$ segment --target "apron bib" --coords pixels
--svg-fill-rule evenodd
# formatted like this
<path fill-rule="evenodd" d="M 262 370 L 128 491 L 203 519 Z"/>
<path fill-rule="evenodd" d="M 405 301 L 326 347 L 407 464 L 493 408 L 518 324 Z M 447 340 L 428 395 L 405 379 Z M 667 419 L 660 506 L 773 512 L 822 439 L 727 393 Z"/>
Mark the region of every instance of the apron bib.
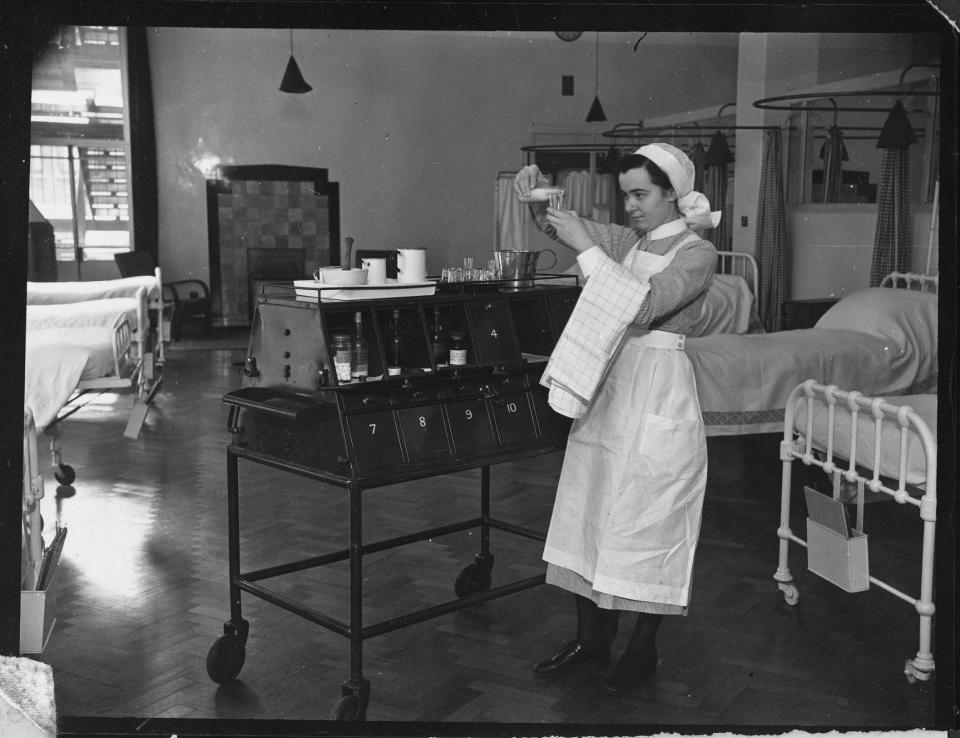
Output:
<path fill-rule="evenodd" d="M 550 564 L 567 569 L 588 581 L 594 592 L 611 597 L 683 608 L 688 604 L 695 548 L 698 540 L 707 468 L 706 441 L 691 362 L 682 350 L 652 347 L 636 336 L 645 332 L 630 329 L 586 415 L 572 423 L 543 557 Z M 643 282 L 664 268 L 689 237 L 661 256 L 634 249 L 623 264 Z"/>

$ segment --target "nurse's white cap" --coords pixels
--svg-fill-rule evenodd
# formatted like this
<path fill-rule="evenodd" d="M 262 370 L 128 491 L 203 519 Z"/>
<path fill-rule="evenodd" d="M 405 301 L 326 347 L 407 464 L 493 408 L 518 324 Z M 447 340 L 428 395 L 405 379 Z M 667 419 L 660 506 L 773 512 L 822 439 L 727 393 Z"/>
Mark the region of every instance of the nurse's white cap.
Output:
<path fill-rule="evenodd" d="M 715 227 L 719 224 L 721 216 L 720 211 L 711 211 L 708 197 L 693 189 L 695 178 L 695 166 L 688 156 L 680 149 L 667 143 L 657 142 L 642 146 L 634 152 L 647 158 L 657 165 L 668 177 L 674 190 L 678 196 L 677 204 L 688 225 L 695 230 L 702 230 Z"/>

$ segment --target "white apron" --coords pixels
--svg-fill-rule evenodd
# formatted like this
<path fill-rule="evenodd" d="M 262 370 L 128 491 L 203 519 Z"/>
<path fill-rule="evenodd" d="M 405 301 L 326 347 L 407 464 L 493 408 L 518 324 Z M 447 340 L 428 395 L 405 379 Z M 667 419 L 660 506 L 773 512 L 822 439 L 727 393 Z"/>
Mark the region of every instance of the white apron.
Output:
<path fill-rule="evenodd" d="M 682 350 L 658 347 L 680 342 L 661 331 L 646 332 L 630 328 L 622 345 L 586 414 L 572 423 L 543 557 L 545 561 L 583 577 L 602 602 L 617 598 L 681 609 L 688 606 L 694 554 L 699 534 L 707 468 L 706 440 L 691 362 Z M 634 249 L 623 264 L 643 282 L 664 268 L 687 239 L 683 239 L 663 257 Z M 561 586 L 577 577 L 563 576 L 552 580 Z"/>

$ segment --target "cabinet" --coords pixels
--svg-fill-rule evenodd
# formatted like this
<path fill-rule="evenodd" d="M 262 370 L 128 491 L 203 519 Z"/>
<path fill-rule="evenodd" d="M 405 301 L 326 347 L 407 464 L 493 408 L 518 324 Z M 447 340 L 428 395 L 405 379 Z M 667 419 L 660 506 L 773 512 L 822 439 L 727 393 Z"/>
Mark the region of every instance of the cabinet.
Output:
<path fill-rule="evenodd" d="M 217 683 L 233 680 L 242 668 L 249 625 L 242 617 L 240 592 L 247 592 L 349 638 L 352 672 L 330 714 L 335 719 L 364 718 L 371 685 L 363 676 L 361 650 L 365 638 L 544 583 L 544 574 L 493 587 L 490 530 L 495 528 L 542 542 L 544 533 L 493 518 L 490 509 L 490 465 L 561 450 L 570 424 L 548 407 L 546 390 L 538 384 L 548 357 L 580 294 L 577 285 L 538 285 L 528 289 L 448 293 L 420 297 L 324 303 L 267 290 L 258 300 L 244 366 L 243 387 L 223 397 L 228 407 L 227 489 L 230 619 L 208 653 L 207 672 Z M 314 479 L 348 494 L 350 542 L 348 549 L 255 572 L 240 572 L 238 458 Z M 452 582 L 457 599 L 371 625 L 363 624 L 363 554 L 479 527 L 479 552 Z M 479 517 L 372 543 L 363 542 L 362 513 L 365 489 L 472 468 L 480 468 Z M 264 587 L 267 579 L 347 559 L 350 565 L 350 620 L 339 620 Z M 368 381 L 340 381 L 334 366 L 334 334 L 354 333 L 357 313 L 368 348 Z M 432 337 L 438 319 L 445 333 L 464 333 L 467 364 L 451 366 L 434 352 Z M 401 355 L 399 376 L 385 371 Z"/>
<path fill-rule="evenodd" d="M 832 306 L 838 302 L 838 298 L 816 298 L 814 299 L 789 300 L 782 303 L 781 324 L 781 330 L 790 330 L 812 328 L 823 314 Z"/>

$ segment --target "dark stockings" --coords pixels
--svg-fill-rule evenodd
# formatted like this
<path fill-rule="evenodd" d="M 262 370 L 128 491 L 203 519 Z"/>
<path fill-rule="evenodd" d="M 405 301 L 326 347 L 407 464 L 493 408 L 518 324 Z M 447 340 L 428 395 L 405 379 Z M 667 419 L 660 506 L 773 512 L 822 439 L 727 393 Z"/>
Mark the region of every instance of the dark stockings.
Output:
<path fill-rule="evenodd" d="M 634 661 L 638 661 L 651 652 L 654 647 L 656 633 L 663 619 L 663 615 L 644 613 L 640 612 L 635 627 L 624 652 L 624 657 Z"/>
<path fill-rule="evenodd" d="M 583 643 L 597 646 L 602 648 L 607 647 L 612 643 L 617 633 L 619 615 L 619 611 L 601 609 L 591 599 L 575 594 L 577 617 L 577 640 Z"/>

